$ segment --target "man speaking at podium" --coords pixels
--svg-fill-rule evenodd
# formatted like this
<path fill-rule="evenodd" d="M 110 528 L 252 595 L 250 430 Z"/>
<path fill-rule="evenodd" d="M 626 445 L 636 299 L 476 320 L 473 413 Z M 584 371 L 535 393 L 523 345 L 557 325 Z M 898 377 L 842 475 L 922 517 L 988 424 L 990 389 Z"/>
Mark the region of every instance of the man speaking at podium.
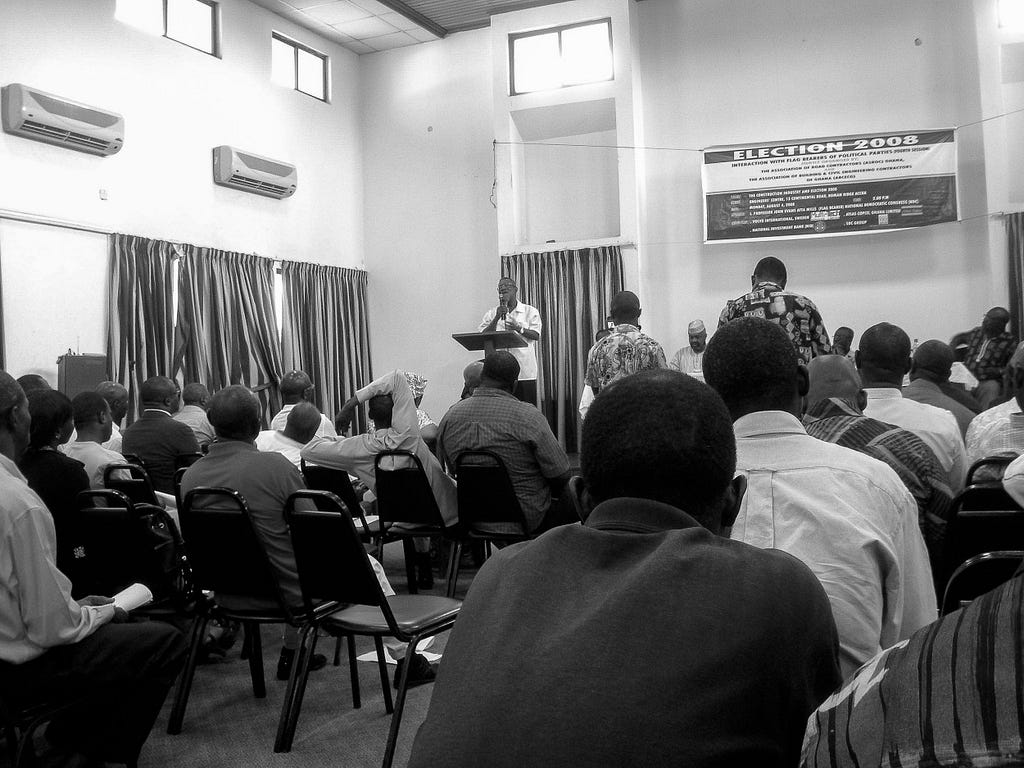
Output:
<path fill-rule="evenodd" d="M 517 285 L 514 280 L 508 277 L 502 277 L 497 284 L 499 303 L 497 307 L 487 310 L 478 329 L 483 332 L 508 330 L 520 333 L 528 342 L 526 347 L 511 348 L 507 350 L 518 360 L 520 367 L 520 374 L 515 394 L 519 400 L 537 405 L 537 375 L 538 367 L 535 346 L 540 334 L 542 323 L 538 310 L 534 307 L 517 301 Z"/>

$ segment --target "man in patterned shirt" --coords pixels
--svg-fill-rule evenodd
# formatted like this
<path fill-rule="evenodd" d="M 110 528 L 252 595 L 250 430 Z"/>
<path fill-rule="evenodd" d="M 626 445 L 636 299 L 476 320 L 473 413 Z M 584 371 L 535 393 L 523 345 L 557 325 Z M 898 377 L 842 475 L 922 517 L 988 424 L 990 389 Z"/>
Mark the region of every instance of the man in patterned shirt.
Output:
<path fill-rule="evenodd" d="M 1024 450 L 1018 430 L 1012 428 L 1012 417 L 1023 418 L 1019 415 L 1024 408 L 1024 342 L 1013 353 L 1007 365 L 1011 398 L 1007 402 L 996 405 L 984 411 L 973 419 L 966 434 L 966 445 L 967 461 L 970 465 L 983 458 L 1000 454 L 1021 454 Z"/>
<path fill-rule="evenodd" d="M 933 573 L 938 575 L 945 529 L 953 498 L 946 474 L 932 450 L 913 432 L 864 416 L 866 396 L 853 363 L 844 357 L 830 355 L 816 358 L 807 366 L 810 384 L 803 421 L 807 433 L 816 438 L 855 450 L 880 460 L 892 467 L 914 498 L 918 508 L 918 520 L 928 551 Z"/>
<path fill-rule="evenodd" d="M 978 386 L 974 393 L 984 410 L 996 404 L 1002 392 L 1004 369 L 1016 346 L 1016 339 L 1005 329 L 1010 319 L 1008 310 L 1001 307 L 994 307 L 987 312 L 980 326 L 973 329 L 969 336 L 967 349 L 964 358 L 964 364 L 979 381 Z"/>
<path fill-rule="evenodd" d="M 831 350 L 829 337 L 819 312 L 814 303 L 802 295 L 786 291 L 787 271 L 782 261 L 769 255 L 758 262 L 751 277 L 752 291 L 736 299 L 728 301 L 719 318 L 719 328 L 733 320 L 743 317 L 757 317 L 779 324 L 790 338 L 805 363 L 819 355 L 829 354 Z"/>
<path fill-rule="evenodd" d="M 641 370 L 668 369 L 665 353 L 659 343 L 640 331 L 638 323 L 641 312 L 638 296 L 629 291 L 621 291 L 612 298 L 610 305 L 610 315 L 615 325 L 610 335 L 595 343 L 588 354 L 584 384 L 592 389 L 595 395 L 604 387 L 614 381 Z"/>

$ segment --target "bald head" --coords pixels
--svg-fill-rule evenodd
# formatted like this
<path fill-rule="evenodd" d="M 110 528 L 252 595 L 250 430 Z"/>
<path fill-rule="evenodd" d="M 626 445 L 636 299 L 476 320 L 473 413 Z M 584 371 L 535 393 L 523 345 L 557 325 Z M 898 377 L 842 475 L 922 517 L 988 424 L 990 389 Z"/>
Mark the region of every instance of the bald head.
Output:
<path fill-rule="evenodd" d="M 832 398 L 840 398 L 856 403 L 860 397 L 861 389 L 860 377 L 853 363 L 845 357 L 836 355 L 825 355 L 813 358 L 808 365 L 809 387 L 806 402 L 809 409 L 822 400 Z"/>
<path fill-rule="evenodd" d="M 461 400 L 471 396 L 475 390 L 480 384 L 482 376 L 483 364 L 483 360 L 477 360 L 466 366 L 463 372 L 464 382 L 464 388 L 461 395 Z"/>
<path fill-rule="evenodd" d="M 321 412 L 312 404 L 305 401 L 294 406 L 288 415 L 285 429 L 283 431 L 286 437 L 303 444 L 307 443 L 314 437 L 321 422 Z"/>
<path fill-rule="evenodd" d="M 258 401 L 248 388 L 240 385 L 232 385 L 221 390 L 209 400 L 208 418 L 219 439 L 253 442 L 260 431 L 260 407 Z"/>
<path fill-rule="evenodd" d="M 942 341 L 933 339 L 921 343 L 913 353 L 910 374 L 911 380 L 924 379 L 939 384 L 947 382 L 950 376 L 955 356 L 951 347 Z"/>

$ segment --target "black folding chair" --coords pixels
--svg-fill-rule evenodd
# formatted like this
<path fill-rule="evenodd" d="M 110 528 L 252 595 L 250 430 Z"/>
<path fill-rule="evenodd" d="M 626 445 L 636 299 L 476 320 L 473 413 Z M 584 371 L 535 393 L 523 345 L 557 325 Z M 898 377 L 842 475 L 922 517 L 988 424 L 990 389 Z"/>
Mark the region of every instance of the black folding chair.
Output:
<path fill-rule="evenodd" d="M 457 527 L 447 529 L 421 461 L 414 453 L 406 450 L 384 450 L 376 456 L 374 466 L 378 516 L 381 532 L 378 547 L 378 560 L 383 561 L 383 547 L 386 542 L 400 540 L 403 544 L 409 594 L 418 594 L 413 539 L 418 537 L 443 536 L 451 539 L 457 535 Z M 451 555 L 455 555 L 453 545 Z"/>
<path fill-rule="evenodd" d="M 941 615 L 945 615 L 965 606 L 978 597 L 1000 586 L 1014 576 L 1024 559 L 1024 551 L 995 551 L 981 553 L 970 558 L 957 567 L 950 578 L 945 589 L 941 609 Z"/>
<path fill-rule="evenodd" d="M 309 489 L 326 491 L 338 497 L 353 518 L 358 519 L 359 523 L 357 529 L 364 540 L 369 542 L 376 541 L 380 533 L 379 523 L 369 524 L 353 487 L 349 475 L 346 471 L 317 465 L 308 465 L 304 460 L 300 460 L 300 468 Z"/>
<path fill-rule="evenodd" d="M 137 464 L 116 462 L 105 466 L 103 474 L 103 484 L 105 488 L 119 491 L 126 495 L 134 504 L 146 503 L 161 506 L 155 494 L 154 487 L 148 474 L 143 466 Z"/>
<path fill-rule="evenodd" d="M 1024 550 L 1024 511 L 1003 488 L 1001 482 L 969 485 L 954 500 L 945 536 L 942 561 L 941 578 L 936 580 L 938 584 L 946 584 L 956 568 L 975 555 L 985 552 L 1016 550 Z"/>
<path fill-rule="evenodd" d="M 306 659 L 315 651 L 318 623 L 329 632 L 373 637 L 380 654 L 382 637 L 394 637 L 407 644 L 406 659 L 411 659 L 420 640 L 440 633 L 452 627 L 462 605 L 460 601 L 442 597 L 423 595 L 397 595 L 386 597 L 368 560 L 351 518 L 334 510 L 300 508 L 306 499 L 321 507 L 323 491 L 298 491 L 289 498 L 285 512 L 289 526 L 307 612 L 313 612 L 316 600 L 329 600 L 349 606 L 327 616 L 319 622 L 309 621 L 301 633 L 300 647 L 309 646 Z M 384 768 L 391 768 L 406 695 L 410 663 L 405 663 L 399 678 L 394 710 L 383 761 Z M 290 718 L 279 731 L 280 752 L 290 748 L 301 703 L 302 687 L 296 685 Z M 382 670 L 381 681 L 386 692 L 388 687 L 387 670 Z"/>
<path fill-rule="evenodd" d="M 199 600 L 186 665 L 179 679 L 168 725 L 168 734 L 180 733 L 203 638 L 214 610 L 221 617 L 240 622 L 243 627 L 254 696 L 263 699 L 266 693 L 259 625 L 265 624 L 289 624 L 301 628 L 303 619 L 292 611 L 282 595 L 278 581 L 258 534 L 250 518 L 245 500 L 237 491 L 225 488 L 199 487 L 189 491 L 179 512 L 183 536 L 188 543 L 190 560 L 197 588 L 214 591 L 215 598 Z M 268 607 L 249 609 L 229 609 L 215 602 L 217 594 L 252 598 Z M 293 666 L 292 676 L 304 660 L 300 657 Z"/>
<path fill-rule="evenodd" d="M 22 705 L 5 690 L 0 690 L 0 720 L 7 745 L 11 768 L 30 768 L 38 764 L 33 744 L 33 738 L 35 731 L 59 714 L 83 701 L 83 697 L 74 697 L 58 701 L 49 701 L 27 705 Z M 133 761 L 126 764 L 130 768 L 136 768 L 137 762 Z"/>
<path fill-rule="evenodd" d="M 984 457 L 973 463 L 968 471 L 965 482 L 965 487 L 978 483 L 1000 481 L 1008 465 L 1017 457 L 1013 454 L 1003 454 Z"/>
<path fill-rule="evenodd" d="M 492 541 L 511 543 L 530 539 L 531 535 L 504 461 L 495 452 L 484 450 L 466 450 L 456 457 L 457 490 L 461 535 L 449 566 L 447 595 L 452 598 L 456 591 L 463 545 L 468 541 L 482 541 L 485 545 L 485 555 L 489 556 Z"/>

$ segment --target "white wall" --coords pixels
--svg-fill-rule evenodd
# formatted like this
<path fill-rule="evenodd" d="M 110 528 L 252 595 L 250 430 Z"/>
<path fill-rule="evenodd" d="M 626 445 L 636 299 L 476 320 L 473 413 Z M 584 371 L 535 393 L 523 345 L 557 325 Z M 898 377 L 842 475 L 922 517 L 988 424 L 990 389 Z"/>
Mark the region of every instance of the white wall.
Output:
<path fill-rule="evenodd" d="M 359 93 L 357 56 L 245 0 L 222 0 L 223 58 L 216 58 L 115 21 L 115 0 L 3 0 L 0 4 L 0 83 L 18 82 L 125 115 L 125 146 L 116 156 L 100 158 L 0 133 L 0 208 L 89 223 L 110 230 L 284 258 L 348 266 L 362 266 L 362 162 L 357 108 Z M 53 280 L 57 281 L 58 293 L 94 283 L 95 260 L 74 248 L 66 252 L 61 273 L 16 272 L 31 263 L 36 246 L 31 234 L 21 234 L 7 246 L 3 262 L 9 366 L 36 350 L 53 359 L 70 344 L 56 329 L 41 325 L 31 337 L 16 335 L 8 286 L 15 279 L 20 299 L 37 301 L 55 311 Z M 279 201 L 212 185 L 211 148 L 225 143 L 298 166 L 298 191 L 292 198 Z M 330 105 L 270 82 L 270 31 L 280 31 L 331 55 L 332 101 Z M 105 339 L 105 304 L 101 313 L 82 315 L 82 339 Z M 99 199 L 100 188 L 107 190 L 108 200 Z M 81 351 L 103 352 L 103 345 Z"/>
<path fill-rule="evenodd" d="M 493 168 L 492 143 L 491 40 L 487 29 L 456 34 L 443 40 L 360 57 L 365 186 L 365 249 L 369 283 L 373 368 L 377 375 L 397 367 L 417 372 L 430 378 L 422 406 L 438 420 L 462 389 L 462 367 L 481 355 L 465 351 L 450 338 L 451 333 L 475 331 L 483 312 L 497 301 L 495 288 L 499 272 L 495 211 L 490 202 Z"/>

